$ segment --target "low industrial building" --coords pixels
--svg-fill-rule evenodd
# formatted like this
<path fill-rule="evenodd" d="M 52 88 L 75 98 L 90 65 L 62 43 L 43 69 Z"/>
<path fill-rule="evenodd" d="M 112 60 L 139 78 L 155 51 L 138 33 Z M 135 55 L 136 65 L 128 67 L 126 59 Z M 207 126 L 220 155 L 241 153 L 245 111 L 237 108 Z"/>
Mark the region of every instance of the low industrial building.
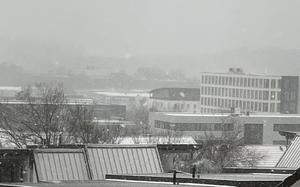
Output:
<path fill-rule="evenodd" d="M 192 136 L 196 140 L 204 140 L 207 135 L 211 135 L 221 138 L 223 132 L 228 133 L 239 130 L 239 134 L 243 139 L 245 144 L 250 145 L 286 145 L 287 141 L 285 136 L 280 135 L 279 131 L 300 132 L 300 115 L 293 114 L 257 114 L 253 115 L 235 114 L 210 114 L 178 113 L 151 112 L 149 116 L 149 122 L 152 132 L 155 133 L 171 132 L 185 136 Z"/>
<path fill-rule="evenodd" d="M 199 113 L 200 111 L 200 89 L 198 88 L 160 88 L 150 91 L 150 93 L 149 107 L 152 111 L 165 112 L 182 112 Z"/>
<path fill-rule="evenodd" d="M 89 92 L 85 93 L 87 96 L 97 103 L 101 104 L 112 105 L 124 105 L 128 107 L 136 102 L 143 102 L 141 101 L 147 102 L 149 98 L 149 93 L 144 91 L 87 91 Z"/>

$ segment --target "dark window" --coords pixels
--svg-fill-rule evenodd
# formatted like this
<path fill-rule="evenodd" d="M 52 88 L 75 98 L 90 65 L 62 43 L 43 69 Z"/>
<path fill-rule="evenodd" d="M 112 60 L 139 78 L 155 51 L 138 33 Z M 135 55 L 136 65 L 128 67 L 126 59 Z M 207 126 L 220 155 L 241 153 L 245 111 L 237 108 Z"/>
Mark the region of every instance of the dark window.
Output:
<path fill-rule="evenodd" d="M 270 112 L 275 112 L 275 105 L 276 104 L 272 103 L 270 105 Z"/>
<path fill-rule="evenodd" d="M 286 140 L 274 140 L 273 143 L 273 145 L 286 145 Z"/>
<path fill-rule="evenodd" d="M 258 105 L 258 111 L 262 111 L 262 103 L 259 102 Z"/>
<path fill-rule="evenodd" d="M 259 87 L 259 83 L 258 79 L 255 79 L 255 87 L 258 88 Z"/>
<path fill-rule="evenodd" d="M 269 88 L 269 80 L 268 79 L 264 79 L 264 88 Z"/>
<path fill-rule="evenodd" d="M 273 131 L 300 131 L 300 124 L 274 124 L 273 127 Z"/>
<path fill-rule="evenodd" d="M 214 124 L 214 130 L 217 131 L 221 131 L 222 130 L 221 125 L 222 124 Z"/>
<path fill-rule="evenodd" d="M 221 130 L 228 131 L 233 131 L 233 124 L 208 123 L 176 123 L 172 125 L 172 126 L 175 125 L 172 129 L 170 122 L 166 122 L 158 120 L 155 120 L 155 128 L 168 129 L 170 129 L 178 131 L 223 131 Z"/>
<path fill-rule="evenodd" d="M 233 124 L 223 124 L 224 127 L 223 128 L 224 131 L 233 131 Z"/>
<path fill-rule="evenodd" d="M 254 102 L 251 102 L 251 111 L 254 111 Z"/>
<path fill-rule="evenodd" d="M 254 90 L 251 90 L 251 99 L 254 99 Z"/>
<path fill-rule="evenodd" d="M 268 100 L 269 98 L 269 92 L 268 91 L 264 91 L 263 94 L 263 100 Z"/>
<path fill-rule="evenodd" d="M 261 90 L 260 92 L 259 90 L 259 99 L 261 100 L 262 99 L 262 95 L 263 95 Z"/>
<path fill-rule="evenodd" d="M 271 88 L 276 88 L 276 80 L 271 80 Z"/>
<path fill-rule="evenodd" d="M 244 127 L 244 140 L 245 144 L 262 144 L 263 142 L 263 124 L 245 124 Z"/>
<path fill-rule="evenodd" d="M 168 129 L 170 129 L 170 124 L 171 123 L 158 120 L 155 120 L 155 125 L 154 123 L 155 128 Z"/>
<path fill-rule="evenodd" d="M 255 79 L 251 79 L 251 84 L 252 82 L 251 86 L 254 87 L 255 87 Z"/>
<path fill-rule="evenodd" d="M 271 98 L 270 96 L 271 100 L 275 100 L 276 98 L 276 92 L 272 91 L 271 92 Z"/>
<path fill-rule="evenodd" d="M 268 103 L 263 103 L 263 112 L 268 112 Z"/>
<path fill-rule="evenodd" d="M 280 100 L 281 100 L 281 92 L 277 92 L 277 99 Z"/>
<path fill-rule="evenodd" d="M 277 82 L 278 84 L 277 83 L 277 88 L 281 88 L 281 80 L 277 80 L 279 81 Z"/>
<path fill-rule="evenodd" d="M 262 88 L 263 86 L 263 79 L 260 79 L 259 82 L 259 87 Z"/>
<path fill-rule="evenodd" d="M 277 112 L 280 111 L 280 103 L 277 103 L 276 109 L 277 107 Z"/>

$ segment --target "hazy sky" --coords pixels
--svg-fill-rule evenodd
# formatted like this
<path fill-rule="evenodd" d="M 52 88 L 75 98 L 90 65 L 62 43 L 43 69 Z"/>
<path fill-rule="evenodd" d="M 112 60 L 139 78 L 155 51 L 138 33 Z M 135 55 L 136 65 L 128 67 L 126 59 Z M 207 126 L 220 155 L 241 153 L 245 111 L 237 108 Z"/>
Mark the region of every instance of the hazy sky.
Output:
<path fill-rule="evenodd" d="M 85 49 L 87 53 L 104 56 L 128 56 L 132 55 L 139 56 L 159 55 L 168 56 L 196 56 L 202 53 L 223 51 L 245 47 L 257 49 L 266 48 L 300 49 L 300 26 L 299 22 L 300 14 L 300 0 L 294 0 L 187 0 L 67 0 L 0 0 L 0 36 L 9 37 L 22 37 L 43 40 L 53 40 L 80 46 Z"/>

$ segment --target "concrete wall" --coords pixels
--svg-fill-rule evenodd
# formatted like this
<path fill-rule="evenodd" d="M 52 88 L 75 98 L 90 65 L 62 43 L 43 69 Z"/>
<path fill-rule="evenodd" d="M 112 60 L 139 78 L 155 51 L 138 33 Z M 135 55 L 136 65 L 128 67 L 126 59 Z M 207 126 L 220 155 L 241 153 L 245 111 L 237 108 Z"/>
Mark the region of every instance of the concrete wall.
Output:
<path fill-rule="evenodd" d="M 149 102 L 149 108 L 152 108 L 160 112 L 184 112 L 195 113 L 199 113 L 200 111 L 200 101 L 194 101 L 176 100 L 177 101 L 171 100 L 166 100 L 154 99 L 150 99 Z M 175 106 L 176 104 L 176 108 Z M 195 107 L 196 105 L 196 109 Z"/>
<path fill-rule="evenodd" d="M 163 129 L 159 129 L 154 127 L 155 120 L 158 120 L 173 123 L 228 123 L 228 120 L 234 119 L 235 120 L 242 125 L 247 124 L 263 124 L 263 144 L 273 144 L 273 141 L 280 141 L 284 142 L 286 137 L 279 135 L 278 131 L 274 131 L 274 124 L 296 124 L 300 126 L 300 115 L 256 115 L 244 116 L 246 115 L 235 117 L 231 117 L 227 115 L 208 115 L 200 114 L 166 113 L 150 113 L 149 118 L 149 124 L 151 125 L 151 129 L 156 132 L 165 130 Z M 194 137 L 203 135 L 205 131 L 182 131 L 183 134 L 187 136 L 192 136 Z M 216 135 L 220 134 L 220 131 L 211 131 Z"/>

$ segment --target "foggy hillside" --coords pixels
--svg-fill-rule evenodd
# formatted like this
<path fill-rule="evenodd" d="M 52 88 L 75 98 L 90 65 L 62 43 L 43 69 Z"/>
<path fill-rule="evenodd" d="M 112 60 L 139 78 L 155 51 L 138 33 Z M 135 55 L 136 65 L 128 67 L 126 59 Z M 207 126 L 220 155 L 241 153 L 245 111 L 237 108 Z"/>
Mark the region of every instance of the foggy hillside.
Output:
<path fill-rule="evenodd" d="M 0 63 L 4 63 L 3 62 L 22 66 L 26 71 L 33 73 L 44 73 L 50 71 L 54 69 L 61 69 L 62 67 L 70 65 L 74 65 L 80 62 L 82 57 L 82 51 L 72 46 L 65 43 L 52 41 L 48 40 L 38 40 L 29 38 L 19 37 L 8 37 L 2 36 L 0 39 Z M 73 69 L 72 66 L 68 69 Z"/>
<path fill-rule="evenodd" d="M 180 70 L 184 72 L 187 77 L 198 77 L 200 72 L 226 72 L 229 67 L 242 67 L 246 73 L 286 75 L 297 75 L 300 70 L 300 50 L 296 49 L 292 50 L 286 50 L 273 48 L 257 49 L 255 50 L 246 48 L 242 48 L 235 50 L 224 51 L 220 53 L 206 54 L 200 54 L 197 56 L 137 56 L 112 57 L 92 56 L 86 55 L 82 49 L 70 45 L 46 41 L 42 41 L 19 38 L 15 39 L 3 38 L 2 36 L 0 44 L 0 63 L 5 63 L 17 65 L 23 68 L 25 72 L 36 74 L 46 73 L 53 74 L 57 74 L 66 76 L 70 74 L 84 74 L 88 76 L 99 78 L 108 75 L 113 72 L 124 71 L 129 74 L 133 74 L 139 67 L 157 67 L 165 71 L 169 71 Z"/>

